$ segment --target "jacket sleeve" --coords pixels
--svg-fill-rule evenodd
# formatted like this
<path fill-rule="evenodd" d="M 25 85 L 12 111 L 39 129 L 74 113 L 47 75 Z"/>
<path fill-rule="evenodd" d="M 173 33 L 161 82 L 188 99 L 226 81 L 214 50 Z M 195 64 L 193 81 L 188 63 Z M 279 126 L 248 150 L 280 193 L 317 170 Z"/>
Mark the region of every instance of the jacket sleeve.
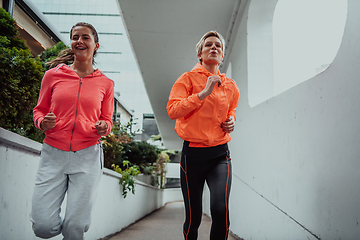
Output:
<path fill-rule="evenodd" d="M 108 89 L 102 103 L 102 106 L 100 118 L 99 120 L 102 120 L 106 122 L 107 124 L 107 131 L 105 135 L 105 136 L 109 134 L 111 131 L 113 124 L 112 119 L 114 107 L 114 83 L 111 79 L 111 84 Z"/>
<path fill-rule="evenodd" d="M 234 121 L 236 121 L 236 117 L 235 112 L 236 112 L 236 108 L 238 105 L 239 97 L 240 93 L 239 89 L 236 85 L 234 81 L 234 96 L 232 101 L 230 105 L 228 116 L 228 117 L 232 116 L 234 117 Z"/>
<path fill-rule="evenodd" d="M 36 127 L 42 130 L 40 126 L 40 124 L 46 114 L 49 113 L 51 102 L 51 97 L 52 87 L 51 78 L 49 73 L 50 72 L 46 71 L 42 80 L 39 96 L 37 104 L 33 110 L 33 119 L 35 127 Z"/>
<path fill-rule="evenodd" d="M 169 96 L 169 100 L 167 104 L 167 110 L 168 114 L 171 119 L 178 119 L 184 117 L 195 110 L 201 106 L 201 101 L 198 97 L 197 93 L 192 94 L 192 86 L 190 78 L 183 74 L 175 83 L 172 88 Z"/>

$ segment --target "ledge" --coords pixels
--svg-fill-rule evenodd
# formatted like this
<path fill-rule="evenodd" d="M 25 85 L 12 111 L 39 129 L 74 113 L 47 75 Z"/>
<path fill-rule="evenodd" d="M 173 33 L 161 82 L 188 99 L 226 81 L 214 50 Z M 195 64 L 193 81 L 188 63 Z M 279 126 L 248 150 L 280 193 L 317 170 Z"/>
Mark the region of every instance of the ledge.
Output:
<path fill-rule="evenodd" d="M 121 179 L 121 174 L 110 169 L 106 168 L 104 168 L 103 174 L 106 175 L 116 178 Z M 158 190 L 163 191 L 163 189 L 158 188 L 151 185 L 145 183 L 141 181 L 135 179 L 135 184 L 138 185 L 144 186 L 150 188 L 152 188 Z"/>
<path fill-rule="evenodd" d="M 38 154 L 40 154 L 42 146 L 42 144 L 33 140 L 27 138 L 19 135 L 8 130 L 1 128 L 0 129 L 0 143 L 10 146 L 15 147 L 31 152 Z M 103 174 L 106 175 L 116 178 L 120 179 L 122 175 L 112 170 L 105 168 L 104 169 Z M 135 180 L 135 184 L 151 188 L 158 190 L 163 190 L 145 183 L 138 180 Z"/>
<path fill-rule="evenodd" d="M 42 146 L 42 144 L 33 140 L 27 138 L 2 128 L 0 128 L 0 143 L 11 146 L 19 148 L 38 154 L 40 154 Z"/>

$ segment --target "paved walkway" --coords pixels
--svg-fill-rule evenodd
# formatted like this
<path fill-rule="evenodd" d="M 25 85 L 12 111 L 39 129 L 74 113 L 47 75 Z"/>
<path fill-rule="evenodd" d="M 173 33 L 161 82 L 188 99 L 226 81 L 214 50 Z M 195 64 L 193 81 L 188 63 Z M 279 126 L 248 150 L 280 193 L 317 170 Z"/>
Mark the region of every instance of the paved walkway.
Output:
<path fill-rule="evenodd" d="M 137 222 L 131 225 L 120 232 L 114 235 L 103 238 L 102 240 L 183 240 L 182 226 L 184 219 L 184 206 L 183 202 L 173 202 L 168 204 Z M 210 231 L 211 219 L 204 214 L 202 220 L 199 230 L 198 240 L 208 240 Z M 240 238 L 236 238 L 230 235 L 227 240 L 240 240 Z"/>

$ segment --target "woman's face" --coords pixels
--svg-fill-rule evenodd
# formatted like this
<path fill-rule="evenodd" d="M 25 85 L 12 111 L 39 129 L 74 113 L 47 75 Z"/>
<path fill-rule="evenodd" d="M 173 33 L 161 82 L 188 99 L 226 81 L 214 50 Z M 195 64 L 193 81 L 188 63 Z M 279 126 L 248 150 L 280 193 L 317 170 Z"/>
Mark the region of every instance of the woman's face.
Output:
<path fill-rule="evenodd" d="M 75 59 L 79 61 L 83 61 L 92 60 L 94 52 L 99 48 L 99 43 L 95 43 L 95 40 L 93 35 L 91 29 L 85 26 L 77 26 L 72 29 L 71 44 L 71 48 L 74 53 L 75 57 Z"/>
<path fill-rule="evenodd" d="M 209 36 L 211 37 L 206 38 L 203 45 L 202 51 L 198 56 L 199 59 L 202 60 L 202 64 L 210 65 L 211 64 L 218 64 L 222 62 L 223 56 L 222 45 L 220 39 L 214 36 Z"/>

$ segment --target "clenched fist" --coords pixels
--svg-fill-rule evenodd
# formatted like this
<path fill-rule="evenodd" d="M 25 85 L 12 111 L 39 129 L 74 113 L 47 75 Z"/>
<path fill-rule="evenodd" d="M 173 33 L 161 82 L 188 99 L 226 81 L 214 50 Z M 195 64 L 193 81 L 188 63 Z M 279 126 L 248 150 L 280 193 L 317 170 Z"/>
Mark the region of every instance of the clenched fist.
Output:
<path fill-rule="evenodd" d="M 100 120 L 96 122 L 95 127 L 97 131 L 97 133 L 101 136 L 105 135 L 107 131 L 107 123 L 104 121 Z"/>
<path fill-rule="evenodd" d="M 231 116 L 229 117 L 228 117 L 226 121 L 222 123 L 221 128 L 222 126 L 223 131 L 227 133 L 231 133 L 233 130 L 234 132 L 235 122 L 232 116 Z"/>
<path fill-rule="evenodd" d="M 219 86 L 220 86 L 222 82 L 221 81 L 220 77 L 216 75 L 213 75 L 208 77 L 206 85 L 204 89 L 200 92 L 198 94 L 199 99 L 202 100 L 206 97 L 211 94 L 217 82 Z"/>
<path fill-rule="evenodd" d="M 40 124 L 40 128 L 44 130 L 49 130 L 54 128 L 56 124 L 56 116 L 55 114 L 50 112 L 50 113 L 47 114 L 41 122 Z"/>

